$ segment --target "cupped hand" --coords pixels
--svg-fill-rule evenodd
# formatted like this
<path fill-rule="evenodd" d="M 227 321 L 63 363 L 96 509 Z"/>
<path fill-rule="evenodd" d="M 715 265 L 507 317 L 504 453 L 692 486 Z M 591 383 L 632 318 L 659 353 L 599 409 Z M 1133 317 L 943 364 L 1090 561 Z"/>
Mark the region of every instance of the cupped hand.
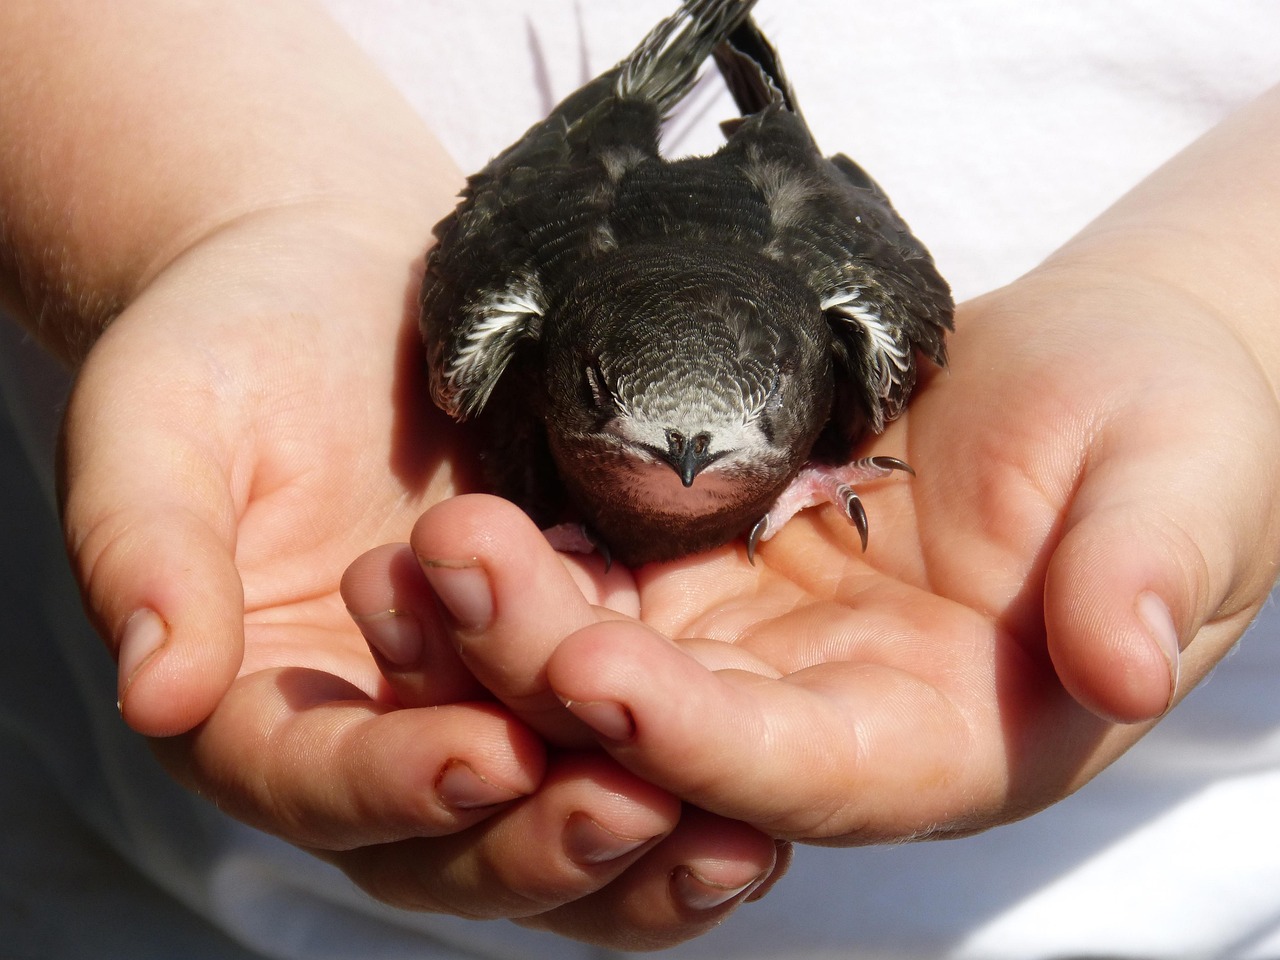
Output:
<path fill-rule="evenodd" d="M 588 735 L 632 772 L 701 808 L 785 838 L 840 844 L 958 834 L 1019 818 L 1068 794 L 1117 757 L 1206 673 L 1242 632 L 1267 596 L 1280 547 L 1280 523 L 1272 494 L 1280 477 L 1280 412 L 1263 370 L 1221 316 L 1175 287 L 1111 270 L 1087 255 L 1062 255 L 1017 283 L 963 307 L 948 369 L 929 377 L 907 413 L 868 452 L 904 457 L 918 476 L 885 480 L 861 491 L 871 523 L 871 549 L 861 554 L 854 531 L 830 507 L 800 515 L 748 563 L 741 545 L 635 572 L 633 581 L 573 559 L 566 567 L 512 507 L 491 498 L 463 498 L 432 508 L 413 530 L 412 549 L 447 617 L 426 628 L 428 650 L 455 648 L 471 674 L 552 743 L 580 744 Z M 421 688 L 413 665 L 387 673 L 393 684 Z M 385 559 L 369 554 L 354 568 L 374 582 Z"/>
<path fill-rule="evenodd" d="M 99 339 L 80 372 L 65 422 L 62 487 L 68 547 L 92 618 L 120 661 L 120 708 L 129 725 L 151 737 L 171 772 L 229 813 L 330 859 L 387 902 L 467 916 L 532 916 L 606 888 L 617 907 L 594 921 L 608 943 L 667 943 L 701 932 L 723 912 L 707 890 L 737 895 L 769 873 L 777 859 L 773 840 L 729 821 L 698 831 L 680 819 L 680 803 L 602 756 L 547 755 L 542 739 L 490 699 L 410 709 L 383 678 L 338 594 L 339 579 L 351 557 L 406 530 L 423 509 L 466 484 L 456 433 L 425 396 L 415 296 L 433 212 L 426 208 L 403 220 L 346 203 L 306 202 L 269 209 L 227 224 L 200 241 L 160 273 Z M 440 213 L 452 202 L 444 187 L 435 199 Z"/>

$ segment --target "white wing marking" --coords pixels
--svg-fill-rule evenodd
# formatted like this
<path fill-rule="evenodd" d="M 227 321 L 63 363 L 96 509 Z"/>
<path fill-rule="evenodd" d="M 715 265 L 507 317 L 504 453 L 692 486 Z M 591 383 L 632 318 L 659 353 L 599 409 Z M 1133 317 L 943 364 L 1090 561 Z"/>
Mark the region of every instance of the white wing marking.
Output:
<path fill-rule="evenodd" d="M 885 321 L 877 307 L 861 299 L 861 287 L 837 291 L 819 304 L 822 310 L 835 312 L 842 317 L 857 324 L 866 334 L 871 345 L 872 357 L 877 373 L 877 392 L 882 399 L 888 399 L 895 385 L 900 385 L 911 368 L 911 354 L 909 346 L 895 336 L 893 328 Z"/>
<path fill-rule="evenodd" d="M 531 318 L 541 317 L 545 309 L 541 289 L 532 277 L 519 277 L 508 287 L 490 291 L 477 302 L 467 307 L 467 334 L 451 358 L 444 377 L 449 394 L 456 399 L 461 412 L 467 415 L 474 415 L 484 406 L 509 358 L 509 347 L 526 329 Z"/>

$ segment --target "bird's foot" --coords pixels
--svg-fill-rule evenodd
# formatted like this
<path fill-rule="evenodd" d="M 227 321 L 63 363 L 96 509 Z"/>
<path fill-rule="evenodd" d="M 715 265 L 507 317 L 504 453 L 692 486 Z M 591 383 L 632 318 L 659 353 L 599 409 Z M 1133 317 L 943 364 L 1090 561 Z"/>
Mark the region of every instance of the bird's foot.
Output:
<path fill-rule="evenodd" d="M 809 507 L 829 502 L 837 506 L 858 531 L 863 551 L 867 549 L 869 529 L 866 512 L 854 488 L 855 484 L 886 477 L 896 471 L 902 471 L 914 476 L 914 470 L 904 461 L 891 457 L 879 456 L 859 459 L 842 466 L 806 465 L 779 496 L 769 510 L 751 529 L 747 542 L 747 557 L 752 564 L 758 544 L 771 538 L 796 514 Z"/>
<path fill-rule="evenodd" d="M 561 523 L 541 531 L 553 549 L 560 552 L 586 554 L 599 553 L 605 563 L 606 572 L 610 571 L 612 564 L 612 557 L 607 545 L 583 523 Z"/>

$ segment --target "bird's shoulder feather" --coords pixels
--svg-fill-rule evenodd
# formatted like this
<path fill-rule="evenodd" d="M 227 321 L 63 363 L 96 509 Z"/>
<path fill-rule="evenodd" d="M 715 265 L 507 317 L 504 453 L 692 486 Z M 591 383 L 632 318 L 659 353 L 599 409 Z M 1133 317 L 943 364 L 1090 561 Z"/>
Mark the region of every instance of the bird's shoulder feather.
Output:
<path fill-rule="evenodd" d="M 902 410 L 915 382 L 915 350 L 940 363 L 945 361 L 944 338 L 952 323 L 952 303 L 949 290 L 924 246 L 916 239 L 877 183 L 843 154 L 828 159 L 821 154 L 802 118 L 778 100 L 736 126 L 724 150 L 762 194 L 769 212 L 770 230 L 764 253 L 798 271 L 817 296 L 831 326 L 837 383 L 846 385 L 838 391 L 836 420 L 850 425 L 851 436 L 865 427 L 878 431 Z"/>

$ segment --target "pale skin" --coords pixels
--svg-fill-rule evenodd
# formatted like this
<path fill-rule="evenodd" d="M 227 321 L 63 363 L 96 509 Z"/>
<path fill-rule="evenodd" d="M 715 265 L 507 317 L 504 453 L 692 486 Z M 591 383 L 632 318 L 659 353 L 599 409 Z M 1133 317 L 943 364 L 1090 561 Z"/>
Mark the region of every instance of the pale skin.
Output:
<path fill-rule="evenodd" d="M 431 225 L 450 208 L 461 177 L 408 108 L 336 28 L 303 0 L 199 5 L 178 19 L 161 0 L 109 5 L 17 0 L 0 11 L 0 90 L 0 229 L 6 300 L 79 376 L 66 421 L 62 496 L 68 544 L 92 619 L 120 664 L 121 711 L 177 775 L 235 815 L 330 859 L 382 899 L 467 916 L 505 916 L 610 946 L 657 947 L 696 937 L 785 869 L 787 838 L 846 844 L 993 827 L 1059 800 L 1115 759 L 1227 652 L 1267 596 L 1280 554 L 1280 407 L 1277 403 L 1280 240 L 1268 211 L 1280 198 L 1280 92 L 1272 91 L 1168 164 L 1026 278 L 961 308 L 949 372 L 927 378 L 910 411 L 862 453 L 901 456 L 919 473 L 864 488 L 872 545 L 862 556 L 852 530 L 829 509 L 804 513 L 747 563 L 741 545 L 634 573 L 556 554 L 515 508 L 489 497 L 449 497 L 473 488 L 461 435 L 428 406 L 420 377 L 412 301 Z"/>

